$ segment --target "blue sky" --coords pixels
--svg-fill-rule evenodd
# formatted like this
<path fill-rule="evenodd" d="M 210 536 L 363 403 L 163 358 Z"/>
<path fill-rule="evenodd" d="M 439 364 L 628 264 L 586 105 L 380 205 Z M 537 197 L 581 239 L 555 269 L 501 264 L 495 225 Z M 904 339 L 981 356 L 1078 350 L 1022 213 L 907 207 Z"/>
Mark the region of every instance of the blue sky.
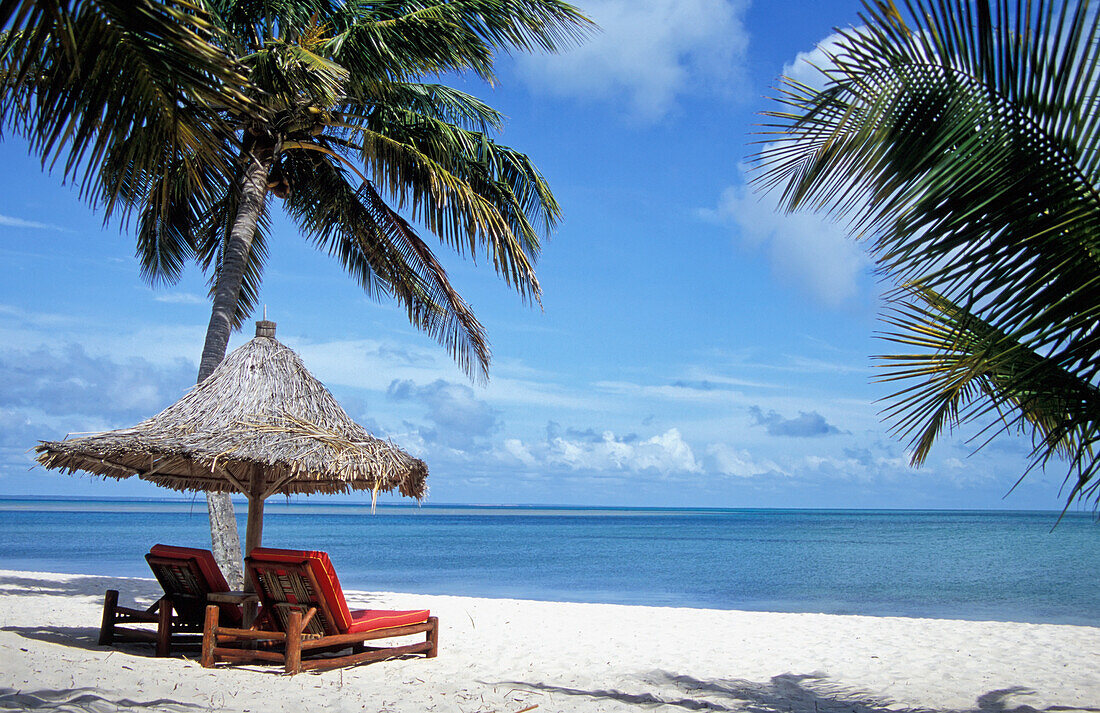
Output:
<path fill-rule="evenodd" d="M 582 0 L 577 4 L 605 28 L 600 36 L 566 55 L 502 58 L 498 88 L 464 85 L 510 117 L 501 141 L 527 152 L 545 173 L 564 208 L 565 222 L 546 246 L 537 268 L 544 293 L 542 309 L 526 307 L 495 278 L 490 266 L 461 262 L 440 250 L 455 282 L 488 329 L 495 354 L 489 386 L 470 384 L 441 348 L 409 326 L 400 308 L 366 298 L 330 259 L 304 242 L 277 208 L 262 298 L 283 342 L 296 349 L 355 419 L 429 462 L 430 502 L 750 507 L 1060 508 L 1061 463 L 1032 474 L 1005 498 L 1027 463 L 1028 438 L 1003 435 L 976 453 L 965 432 L 943 437 L 922 469 L 908 467 L 905 444 L 892 437 L 878 415 L 890 387 L 875 383 L 871 355 L 888 349 L 876 337 L 882 292 L 859 245 L 845 238 L 842 227 L 814 215 L 780 216 L 772 199 L 748 189 L 744 166 L 767 98 L 783 71 L 809 76 L 799 62 L 837 27 L 857 24 L 858 2 L 830 0 L 807 5 L 793 0 Z M 209 312 L 204 279 L 195 267 L 174 287 L 151 289 L 139 277 L 132 235 L 92 213 L 58 178 L 44 173 L 18 140 L 0 142 L 0 264 L 0 495 L 161 496 L 165 492 L 135 480 L 108 483 L 33 468 L 29 450 L 38 440 L 129 425 L 169 405 L 193 382 Z"/>

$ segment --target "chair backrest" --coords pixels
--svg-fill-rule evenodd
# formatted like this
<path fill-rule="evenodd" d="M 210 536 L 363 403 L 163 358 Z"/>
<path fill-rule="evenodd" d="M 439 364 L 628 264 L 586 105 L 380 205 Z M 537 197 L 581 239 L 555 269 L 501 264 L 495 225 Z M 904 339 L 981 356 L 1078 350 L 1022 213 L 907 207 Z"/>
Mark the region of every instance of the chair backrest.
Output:
<path fill-rule="evenodd" d="M 228 591 L 229 587 L 211 552 L 207 550 L 156 544 L 145 557 L 156 578 L 170 599 L 178 616 L 187 623 L 201 624 L 204 616 L 207 593 Z M 232 604 L 221 604 L 221 620 L 228 624 L 239 624 L 242 618 L 240 608 Z"/>
<path fill-rule="evenodd" d="M 286 631 L 290 610 L 297 609 L 304 614 L 311 606 L 318 610 L 303 633 L 311 635 L 330 635 L 346 633 L 351 624 L 351 616 L 340 584 L 326 552 L 290 550 L 259 547 L 252 550 L 246 560 L 246 569 L 261 600 L 263 611 L 272 617 L 278 627 Z"/>

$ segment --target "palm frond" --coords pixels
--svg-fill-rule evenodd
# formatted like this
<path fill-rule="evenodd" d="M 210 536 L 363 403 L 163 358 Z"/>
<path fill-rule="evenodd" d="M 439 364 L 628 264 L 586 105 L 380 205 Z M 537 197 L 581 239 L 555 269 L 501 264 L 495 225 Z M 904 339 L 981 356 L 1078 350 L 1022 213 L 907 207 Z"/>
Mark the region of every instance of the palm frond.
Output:
<path fill-rule="evenodd" d="M 882 335 L 888 341 L 916 351 L 879 356 L 885 369 L 879 381 L 909 384 L 886 399 L 893 403 L 883 411 L 898 435 L 910 438 L 912 463 L 923 463 L 942 430 L 964 423 L 984 423 L 980 433 L 1012 431 L 1030 432 L 1033 438 L 1032 465 L 1045 465 L 1054 454 L 1073 463 L 1066 480 L 1072 483 L 1068 500 L 1090 497 L 1100 485 L 1092 480 L 1100 469 L 1100 454 L 1095 447 L 1100 437 L 1100 389 L 1046 356 L 1035 352 L 971 312 L 927 288 L 911 284 L 904 289 L 885 318 L 892 330 Z"/>
<path fill-rule="evenodd" d="M 347 133 L 355 140 L 340 144 L 357 150 L 371 174 L 372 181 L 412 220 L 420 222 L 461 254 L 476 256 L 482 246 L 500 276 L 526 298 L 539 299 L 539 287 L 531 264 L 538 254 L 541 234 L 549 234 L 562 215 L 548 184 L 526 155 L 496 143 L 485 133 L 469 130 L 438 118 L 397 107 L 381 107 L 359 114 L 351 105 L 341 108 L 349 121 Z"/>
<path fill-rule="evenodd" d="M 430 0 L 375 2 L 347 2 L 332 18 L 334 28 L 331 44 L 332 56 L 358 76 L 405 80 L 412 77 L 468 70 L 491 82 L 493 78 L 493 51 L 530 50 L 557 51 L 580 41 L 595 29 L 594 25 L 575 8 L 559 0 Z"/>
<path fill-rule="evenodd" d="M 299 227 L 319 248 L 338 258 L 348 272 L 368 294 L 375 297 L 390 296 L 404 306 L 412 324 L 444 346 L 467 374 L 487 378 L 490 354 L 483 328 L 465 302 L 451 285 L 445 270 L 410 224 L 388 206 L 369 182 L 353 187 L 343 166 L 322 154 L 304 151 L 289 154 L 283 170 L 294 187 L 285 207 Z"/>
<path fill-rule="evenodd" d="M 1007 352 L 1035 354 L 1086 385 L 1100 382 L 1100 204 L 1100 111 L 1100 19 L 1087 2 L 912 0 L 900 11 L 893 1 L 865 2 L 862 27 L 844 31 L 823 68 L 822 89 L 787 81 L 777 98 L 783 109 L 769 112 L 756 182 L 762 188 L 780 191 L 785 209 L 815 208 L 846 217 L 854 235 L 866 239 L 883 277 L 897 285 L 918 285 L 954 315 L 966 315 L 1002 335 Z M 962 379 L 955 370 L 913 372 L 927 379 L 927 391 L 913 391 L 895 411 L 905 430 L 924 424 L 917 451 L 922 459 L 943 424 L 963 422 L 974 413 L 958 407 L 979 398 L 998 407 L 1014 401 L 1014 379 Z M 1048 438 L 1041 422 L 1025 417 L 1049 456 L 1059 451 L 1059 439 Z M 956 347 L 974 339 L 953 316 L 938 327 L 961 329 Z M 910 328 L 918 318 L 935 322 L 930 313 L 910 313 Z M 1059 452 L 1074 460 L 1084 452 L 1073 448 Z M 1095 427 L 1081 421 L 1076 426 L 1082 434 Z M 1078 418 L 1092 417 L 1082 410 L 1070 410 Z M 936 338 L 951 344 L 946 331 Z"/>
<path fill-rule="evenodd" d="M 5 89 L 0 96 L 0 121 L 29 140 L 33 150 L 51 167 L 60 165 L 64 178 L 77 180 L 94 202 L 104 199 L 98 171 L 112 148 L 140 130 L 152 141 L 172 146 L 176 153 L 186 153 L 212 161 L 223 159 L 231 129 L 220 118 L 221 110 L 251 111 L 256 108 L 243 92 L 244 77 L 237 63 L 224 55 L 214 41 L 214 29 L 205 13 L 184 0 L 92 0 L 88 2 L 5 0 L 0 3 L 0 19 L 10 30 L 1 46 L 0 79 Z"/>
<path fill-rule="evenodd" d="M 426 116 L 466 129 L 483 133 L 499 132 L 503 127 L 504 118 L 502 114 L 481 100 L 467 93 L 441 84 L 401 82 L 372 82 L 360 92 L 349 92 L 342 104 L 354 116 L 369 116 L 371 107 L 399 108 L 403 111 Z M 344 127 L 353 129 L 357 125 L 345 123 Z"/>

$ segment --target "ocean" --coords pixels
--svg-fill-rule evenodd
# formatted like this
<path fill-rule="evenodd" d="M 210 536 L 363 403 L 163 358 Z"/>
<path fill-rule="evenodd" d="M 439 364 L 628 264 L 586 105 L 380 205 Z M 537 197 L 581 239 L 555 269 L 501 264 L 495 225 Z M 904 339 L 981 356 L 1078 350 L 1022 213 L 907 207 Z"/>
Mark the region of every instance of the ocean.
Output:
<path fill-rule="evenodd" d="M 346 589 L 766 611 L 949 618 L 1100 625 L 1100 600 L 1096 586 L 1100 563 L 1100 526 L 1090 513 L 1068 513 L 1056 527 L 1057 512 L 662 509 L 380 505 L 372 516 L 369 504 L 270 500 L 265 513 L 264 545 L 328 551 Z M 154 543 L 209 547 L 205 500 L 57 500 L 0 498 L 0 568 L 150 577 L 143 556 Z"/>

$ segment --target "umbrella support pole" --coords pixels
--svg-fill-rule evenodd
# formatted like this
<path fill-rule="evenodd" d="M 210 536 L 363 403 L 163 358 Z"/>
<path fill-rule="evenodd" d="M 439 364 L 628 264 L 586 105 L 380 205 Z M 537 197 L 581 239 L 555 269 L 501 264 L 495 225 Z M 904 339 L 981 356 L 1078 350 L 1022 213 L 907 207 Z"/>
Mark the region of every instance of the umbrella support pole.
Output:
<path fill-rule="evenodd" d="M 264 530 L 264 498 L 260 496 L 249 494 L 249 523 L 248 528 L 244 532 L 244 554 L 246 558 L 251 551 L 260 546 L 260 542 L 263 538 Z"/>

